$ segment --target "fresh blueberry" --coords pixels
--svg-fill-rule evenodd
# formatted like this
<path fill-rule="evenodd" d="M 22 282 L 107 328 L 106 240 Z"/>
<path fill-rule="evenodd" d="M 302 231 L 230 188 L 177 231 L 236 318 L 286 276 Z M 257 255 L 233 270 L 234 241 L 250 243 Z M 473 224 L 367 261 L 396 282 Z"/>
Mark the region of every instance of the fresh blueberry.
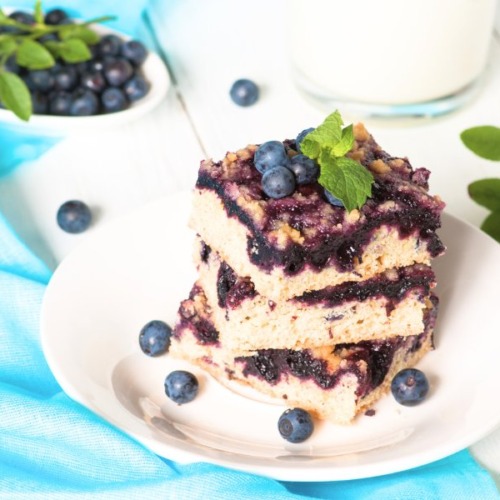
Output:
<path fill-rule="evenodd" d="M 182 370 L 177 370 L 172 372 L 166 377 L 164 385 L 166 395 L 174 402 L 180 405 L 190 402 L 198 395 L 199 384 L 197 378 L 192 373 Z"/>
<path fill-rule="evenodd" d="M 103 36 L 97 45 L 97 51 L 100 56 L 118 56 L 120 52 L 122 44 L 122 40 L 118 36 L 111 34 Z"/>
<path fill-rule="evenodd" d="M 104 75 L 109 85 L 118 87 L 122 85 L 131 78 L 134 72 L 131 64 L 125 59 L 121 58 L 105 62 L 104 67 Z"/>
<path fill-rule="evenodd" d="M 266 195 L 274 199 L 282 198 L 291 194 L 294 192 L 296 186 L 295 175 L 286 167 L 282 166 L 278 166 L 268 170 L 263 174 L 262 181 L 262 188 Z"/>
<path fill-rule="evenodd" d="M 139 334 L 139 342 L 141 350 L 148 356 L 156 356 L 164 353 L 168 351 L 170 345 L 170 341 L 172 330 L 166 323 L 160 320 L 153 320 L 144 325 Z"/>
<path fill-rule="evenodd" d="M 314 428 L 314 424 L 311 415 L 306 411 L 300 408 L 295 408 L 291 409 L 287 409 L 280 417 L 278 421 L 278 429 L 281 436 L 286 440 L 293 443 L 299 443 L 305 441 L 312 435 Z"/>
<path fill-rule="evenodd" d="M 78 80 L 78 74 L 76 69 L 72 66 L 62 66 L 55 64 L 56 67 L 52 67 L 51 71 L 54 77 L 54 87 L 56 90 L 69 91 L 74 89 L 77 84 Z"/>
<path fill-rule="evenodd" d="M 101 93 L 107 86 L 106 81 L 103 75 L 100 71 L 90 71 L 81 74 L 80 79 L 80 83 L 81 87 L 92 91 L 97 93 Z"/>
<path fill-rule="evenodd" d="M 51 72 L 47 68 L 42 70 L 33 70 L 28 72 L 25 78 L 25 82 L 27 86 L 30 90 L 37 90 L 43 92 L 48 92 L 54 87 L 55 81 L 54 77 Z"/>
<path fill-rule="evenodd" d="M 68 19 L 68 15 L 67 14 L 64 10 L 57 8 L 50 10 L 45 14 L 44 20 L 45 24 L 50 25 L 57 25 L 61 24 L 64 20 Z"/>
<path fill-rule="evenodd" d="M 50 41 L 59 41 L 59 39 L 55 33 L 49 33 L 42 35 L 38 40 L 39 42 L 44 43 Z"/>
<path fill-rule="evenodd" d="M 232 84 L 230 91 L 230 96 L 234 103 L 240 106 L 244 107 L 253 105 L 257 101 L 259 97 L 259 87 L 252 81 L 248 79 L 239 79 Z"/>
<path fill-rule="evenodd" d="M 35 24 L 35 20 L 33 15 L 29 13 L 20 11 L 16 11 L 11 13 L 8 17 L 13 20 L 20 23 L 24 24 L 31 25 Z"/>
<path fill-rule="evenodd" d="M 48 110 L 48 99 L 47 95 L 39 91 L 33 91 L 31 94 L 32 105 L 33 113 L 38 114 L 46 114 Z"/>
<path fill-rule="evenodd" d="M 324 193 L 326 198 L 329 203 L 335 206 L 342 207 L 344 207 L 344 205 L 342 201 L 336 197 L 329 191 L 326 189 L 324 189 Z"/>
<path fill-rule="evenodd" d="M 124 84 L 123 89 L 128 98 L 132 103 L 142 98 L 149 92 L 150 86 L 146 79 L 142 75 L 136 74 L 129 80 Z"/>
<path fill-rule="evenodd" d="M 66 232 L 74 234 L 83 232 L 88 228 L 91 222 L 92 216 L 90 209 L 84 202 L 77 200 L 71 200 L 62 204 L 58 210 L 57 215 L 57 222 L 60 228 Z"/>
<path fill-rule="evenodd" d="M 300 146 L 302 142 L 306 135 L 315 130 L 313 127 L 305 129 L 298 134 L 295 140 L 296 147 L 297 151 L 302 152 Z"/>
<path fill-rule="evenodd" d="M 287 167 L 295 174 L 296 182 L 299 185 L 309 184 L 314 182 L 318 179 L 320 171 L 319 167 L 315 161 L 308 157 L 302 154 L 300 154 L 293 157 Z"/>
<path fill-rule="evenodd" d="M 148 54 L 146 47 L 139 41 L 135 40 L 131 40 L 122 44 L 121 49 L 121 55 L 135 66 L 138 67 L 142 65 L 146 58 Z"/>
<path fill-rule="evenodd" d="M 408 368 L 402 370 L 396 374 L 391 383 L 391 391 L 397 402 L 405 406 L 415 406 L 422 402 L 425 398 L 429 390 L 429 384 L 427 378 L 423 372 L 417 369 L 412 368 Z"/>
<path fill-rule="evenodd" d="M 121 111 L 127 108 L 129 104 L 127 99 L 124 93 L 121 89 L 114 87 L 110 87 L 105 89 L 101 96 L 101 100 L 102 108 L 105 113 L 109 113 Z"/>
<path fill-rule="evenodd" d="M 279 141 L 269 141 L 262 144 L 256 151 L 254 157 L 254 164 L 257 170 L 262 174 L 267 170 L 274 167 L 287 165 L 289 160 L 283 143 Z"/>
<path fill-rule="evenodd" d="M 18 74 L 21 72 L 21 69 L 17 63 L 16 60 L 15 56 L 10 56 L 7 60 L 5 64 L 5 69 L 10 72 Z"/>
<path fill-rule="evenodd" d="M 51 115 L 66 116 L 70 115 L 70 110 L 72 102 L 72 97 L 70 93 L 63 91 L 57 91 L 49 94 L 49 112 Z"/>
<path fill-rule="evenodd" d="M 86 89 L 79 88 L 72 94 L 72 102 L 70 108 L 70 116 L 89 116 L 97 114 L 99 110 L 99 101 L 95 93 L 90 90 Z"/>

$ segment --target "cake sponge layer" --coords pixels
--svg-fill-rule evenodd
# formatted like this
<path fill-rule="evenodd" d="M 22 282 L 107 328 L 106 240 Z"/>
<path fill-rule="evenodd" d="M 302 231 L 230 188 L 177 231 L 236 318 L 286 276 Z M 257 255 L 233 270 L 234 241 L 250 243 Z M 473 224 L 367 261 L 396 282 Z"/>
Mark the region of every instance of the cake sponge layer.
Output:
<path fill-rule="evenodd" d="M 391 269 L 372 279 L 359 282 L 348 282 L 287 300 L 275 302 L 256 292 L 253 282 L 249 277 L 240 277 L 213 251 L 198 238 L 194 256 L 199 272 L 199 282 L 205 293 L 211 312 L 212 321 L 219 334 L 219 338 L 226 349 L 243 353 L 267 348 L 280 349 L 299 349 L 341 343 L 349 343 L 398 336 L 416 335 L 422 332 L 426 301 L 434 284 L 434 274 L 429 267 L 418 265 L 397 270 Z"/>

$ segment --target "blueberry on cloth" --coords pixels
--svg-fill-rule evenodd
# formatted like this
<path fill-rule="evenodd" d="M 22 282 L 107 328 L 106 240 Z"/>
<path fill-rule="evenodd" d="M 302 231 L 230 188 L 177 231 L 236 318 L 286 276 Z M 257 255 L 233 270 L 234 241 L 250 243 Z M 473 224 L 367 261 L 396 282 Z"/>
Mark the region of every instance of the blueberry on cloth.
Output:
<path fill-rule="evenodd" d="M 170 346 L 170 342 L 172 331 L 171 326 L 160 320 L 153 320 L 144 325 L 139 334 L 139 342 L 141 350 L 148 356 L 156 356 L 167 352 Z"/>
<path fill-rule="evenodd" d="M 278 421 L 278 429 L 281 436 L 286 440 L 292 443 L 299 443 L 305 441 L 311 436 L 314 429 L 314 424 L 311 416 L 307 411 L 300 408 L 295 408 L 291 409 L 287 409 L 280 417 Z"/>
<path fill-rule="evenodd" d="M 408 368 L 402 370 L 396 374 L 391 383 L 391 392 L 398 403 L 405 406 L 415 406 L 422 402 L 425 398 L 429 390 L 429 384 L 426 376 L 422 371 L 414 368 Z"/>
<path fill-rule="evenodd" d="M 294 173 L 286 167 L 282 166 L 277 166 L 266 171 L 262 178 L 262 188 L 266 195 L 274 199 L 282 198 L 291 194 L 295 191 L 296 183 Z"/>
<path fill-rule="evenodd" d="M 230 96 L 233 102 L 239 106 L 245 107 L 253 105 L 258 100 L 259 96 L 259 87 L 252 81 L 248 79 L 240 79 L 235 81 L 232 85 L 230 89 Z"/>
<path fill-rule="evenodd" d="M 320 172 L 318 164 L 310 158 L 302 154 L 300 154 L 293 157 L 292 158 L 287 166 L 295 174 L 296 182 L 299 185 L 310 184 L 314 182 L 318 179 Z"/>
<path fill-rule="evenodd" d="M 89 226 L 91 222 L 92 216 L 90 209 L 84 202 L 77 200 L 71 200 L 62 204 L 58 210 L 57 215 L 57 222 L 60 228 L 66 232 L 75 234 L 85 231 Z"/>
<path fill-rule="evenodd" d="M 300 146 L 302 142 L 306 135 L 315 130 L 312 126 L 311 128 L 309 128 L 305 129 L 298 134 L 295 140 L 296 147 L 297 151 L 301 152 L 301 150 Z"/>
<path fill-rule="evenodd" d="M 254 155 L 254 164 L 257 170 L 262 174 L 269 169 L 278 166 L 285 166 L 289 161 L 285 148 L 282 142 L 278 141 L 268 141 L 259 146 Z"/>
<path fill-rule="evenodd" d="M 192 373 L 182 370 L 177 370 L 172 372 L 166 377 L 164 386 L 166 395 L 174 402 L 180 405 L 190 402 L 198 395 L 199 384 L 197 378 Z"/>

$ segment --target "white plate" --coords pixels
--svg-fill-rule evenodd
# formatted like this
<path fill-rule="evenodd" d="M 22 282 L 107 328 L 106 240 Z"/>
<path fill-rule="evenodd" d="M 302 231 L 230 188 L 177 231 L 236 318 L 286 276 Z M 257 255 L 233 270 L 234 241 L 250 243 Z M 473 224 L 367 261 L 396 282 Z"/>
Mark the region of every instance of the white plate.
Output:
<path fill-rule="evenodd" d="M 201 390 L 196 400 L 183 406 L 174 405 L 164 394 L 163 379 L 173 369 L 187 365 L 164 356 L 150 359 L 139 350 L 137 333 L 151 319 L 163 319 L 172 325 L 179 302 L 186 296 L 196 276 L 191 261 L 192 235 L 186 225 L 190 197 L 184 193 L 158 201 L 91 234 L 57 269 L 47 289 L 43 305 L 41 324 L 42 345 L 48 362 L 61 386 L 70 396 L 106 419 L 160 455 L 181 462 L 206 461 L 283 480 L 306 481 L 340 480 L 374 476 L 412 468 L 444 457 L 470 445 L 494 429 L 500 421 L 500 400 L 498 393 L 500 340 L 497 323 L 500 271 L 500 245 L 473 227 L 445 213 L 441 234 L 448 247 L 447 255 L 436 261 L 441 308 L 436 337 L 437 349 L 429 354 L 420 365 L 430 378 L 432 387 L 430 396 L 422 405 L 412 408 L 401 407 L 389 396 L 380 401 L 373 417 L 361 416 L 352 426 L 344 427 L 319 422 L 312 437 L 300 445 L 288 444 L 278 435 L 277 421 L 284 408 L 251 394 L 243 395 L 228 390 L 195 367 L 187 367 L 201 377 Z"/>
<path fill-rule="evenodd" d="M 127 109 L 119 112 L 79 117 L 33 114 L 28 122 L 24 122 L 15 116 L 11 111 L 0 109 L 0 123 L 7 123 L 22 130 L 31 131 L 43 136 L 66 135 L 76 132 L 94 131 L 99 128 L 104 129 L 108 127 L 120 125 L 130 122 L 144 115 L 156 107 L 164 98 L 170 86 L 170 78 L 165 65 L 161 59 L 156 53 L 149 51 L 148 55 L 141 68 L 146 79 L 150 84 L 150 89 L 146 96 L 130 105 Z M 93 29 L 102 35 L 111 33 L 116 34 L 123 39 L 131 39 L 128 36 L 101 25 L 92 25 Z M 3 9 L 8 13 L 12 9 Z"/>

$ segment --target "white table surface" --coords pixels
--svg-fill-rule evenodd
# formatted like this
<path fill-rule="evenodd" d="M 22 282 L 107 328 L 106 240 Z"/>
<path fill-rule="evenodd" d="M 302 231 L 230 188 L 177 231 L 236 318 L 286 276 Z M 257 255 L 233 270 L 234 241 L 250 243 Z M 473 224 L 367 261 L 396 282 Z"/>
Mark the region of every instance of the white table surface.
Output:
<path fill-rule="evenodd" d="M 36 162 L 23 165 L 10 175 L 0 180 L 0 209 L 24 241 L 53 268 L 94 229 L 152 200 L 193 186 L 200 160 L 206 157 L 219 158 L 227 151 L 272 139 L 293 138 L 302 129 L 319 124 L 327 114 L 302 98 L 292 83 L 287 60 L 284 30 L 284 14 L 286 0 L 253 0 L 252 5 L 228 0 L 153 1 L 144 31 L 153 30 L 162 47 L 173 81 L 166 99 L 156 110 L 136 122 L 102 132 L 68 136 Z M 479 227 L 487 212 L 469 199 L 466 186 L 475 179 L 500 176 L 500 165 L 476 157 L 462 145 L 458 134 L 467 127 L 485 124 L 500 125 L 500 16 L 497 14 L 497 32 L 492 40 L 491 57 L 480 94 L 472 103 L 452 114 L 438 119 L 413 122 L 365 122 L 383 148 L 395 155 L 407 156 L 415 167 L 425 166 L 432 171 L 430 191 L 440 194 L 447 204 L 447 211 Z M 58 207 L 67 199 L 81 199 L 89 204 L 97 216 L 93 227 L 81 235 L 67 235 L 56 226 L 55 217 Z M 500 485 L 500 429 L 470 448 L 476 457 L 489 469 Z M 237 107 L 229 100 L 228 91 L 232 81 L 242 77 L 252 78 L 262 89 L 261 97 L 257 104 L 248 108 Z"/>

